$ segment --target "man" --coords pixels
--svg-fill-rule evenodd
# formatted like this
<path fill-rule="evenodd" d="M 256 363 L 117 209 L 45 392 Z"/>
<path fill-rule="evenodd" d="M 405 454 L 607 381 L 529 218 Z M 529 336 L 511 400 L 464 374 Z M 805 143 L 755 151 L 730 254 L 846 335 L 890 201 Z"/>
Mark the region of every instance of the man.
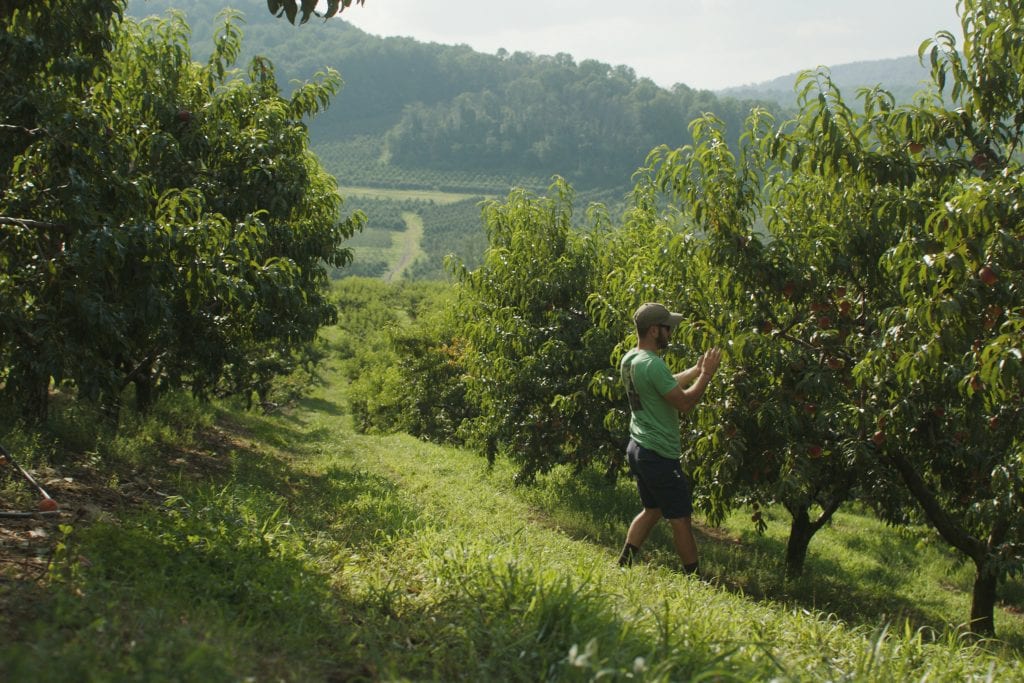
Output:
<path fill-rule="evenodd" d="M 665 518 L 671 524 L 675 548 L 687 573 L 697 573 L 698 554 L 691 526 L 692 495 L 689 483 L 680 466 L 681 446 L 679 415 L 690 411 L 702 397 L 721 360 L 721 351 L 717 347 L 706 351 L 694 366 L 673 375 L 660 355 L 683 316 L 657 303 L 644 303 L 633 314 L 639 343 L 623 357 L 620 366 L 621 377 L 627 391 L 631 411 L 630 440 L 627 449 L 627 461 L 636 482 L 643 509 L 631 522 L 619 563 L 621 567 L 631 565 L 651 530 L 660 518 Z"/>

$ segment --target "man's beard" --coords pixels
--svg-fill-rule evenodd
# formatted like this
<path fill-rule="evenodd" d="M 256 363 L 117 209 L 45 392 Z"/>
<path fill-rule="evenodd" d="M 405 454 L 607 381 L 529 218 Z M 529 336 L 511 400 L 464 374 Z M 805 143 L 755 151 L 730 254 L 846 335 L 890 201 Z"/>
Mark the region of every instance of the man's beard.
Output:
<path fill-rule="evenodd" d="M 670 336 L 670 332 L 663 328 L 659 328 L 657 337 L 656 342 L 659 350 L 664 350 L 668 347 L 669 343 Z"/>

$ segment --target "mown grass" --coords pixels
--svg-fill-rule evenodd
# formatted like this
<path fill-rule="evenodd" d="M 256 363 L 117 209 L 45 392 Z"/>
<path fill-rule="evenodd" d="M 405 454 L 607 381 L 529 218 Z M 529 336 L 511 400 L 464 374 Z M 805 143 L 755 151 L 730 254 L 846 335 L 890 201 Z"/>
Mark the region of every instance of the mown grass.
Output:
<path fill-rule="evenodd" d="M 806 581 L 789 585 L 777 579 L 783 518 L 772 518 L 766 536 L 752 535 L 738 517 L 700 537 L 706 567 L 722 584 L 709 585 L 679 573 L 663 528 L 653 534 L 642 565 L 623 571 L 613 562 L 635 499 L 625 480 L 611 487 L 595 476 L 557 472 L 533 488 L 515 487 L 507 464 L 487 468 L 483 460 L 465 451 L 423 443 L 404 435 L 366 436 L 353 434 L 333 368 L 327 366 L 327 383 L 293 409 L 269 416 L 220 407 L 190 415 L 181 403 L 170 405 L 183 436 L 166 432 L 159 419 L 104 444 L 96 462 L 115 471 L 126 461 L 156 484 L 151 504 L 128 506 L 90 520 L 63 519 L 50 568 L 22 619 L 5 618 L 6 641 L 0 657 L 0 678 L 13 681 L 296 680 L 772 680 L 791 681 L 1022 680 L 1019 619 L 1002 613 L 996 625 L 1008 642 L 970 642 L 945 626 L 963 619 L 963 569 L 950 572 L 945 589 L 931 582 L 949 570 L 951 557 L 919 530 L 897 533 L 849 512 L 813 540 Z"/>

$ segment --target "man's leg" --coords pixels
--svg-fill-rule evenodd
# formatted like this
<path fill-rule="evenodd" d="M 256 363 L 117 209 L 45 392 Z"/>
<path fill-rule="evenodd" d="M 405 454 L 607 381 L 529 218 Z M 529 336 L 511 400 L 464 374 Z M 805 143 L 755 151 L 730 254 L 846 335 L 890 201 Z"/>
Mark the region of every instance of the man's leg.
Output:
<path fill-rule="evenodd" d="M 626 542 L 638 548 L 643 544 L 656 523 L 663 517 L 660 508 L 644 508 L 632 521 L 627 533 Z"/>
<path fill-rule="evenodd" d="M 674 545 L 687 573 L 693 573 L 697 571 L 698 565 L 698 552 L 694 536 L 693 536 L 690 517 L 680 517 L 668 519 L 672 529 Z"/>
<path fill-rule="evenodd" d="M 630 565 L 656 523 L 662 518 L 661 510 L 657 508 L 644 508 L 632 521 L 627 532 L 626 543 L 619 560 L 620 567 Z"/>

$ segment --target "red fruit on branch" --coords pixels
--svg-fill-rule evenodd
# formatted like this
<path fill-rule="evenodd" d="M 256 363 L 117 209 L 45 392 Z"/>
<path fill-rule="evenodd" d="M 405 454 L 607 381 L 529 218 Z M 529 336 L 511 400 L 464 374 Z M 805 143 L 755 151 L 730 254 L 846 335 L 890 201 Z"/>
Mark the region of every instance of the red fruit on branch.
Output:
<path fill-rule="evenodd" d="M 184 109 L 178 111 L 177 115 L 177 119 L 179 122 L 186 123 L 190 121 L 192 116 L 191 111 Z"/>
<path fill-rule="evenodd" d="M 987 330 L 992 329 L 996 324 L 1003 313 L 1003 308 L 996 304 L 991 304 L 986 310 L 985 316 L 983 319 L 983 327 Z"/>
<path fill-rule="evenodd" d="M 917 142 L 910 142 L 908 145 L 908 149 L 911 154 L 919 154 L 924 148 L 924 144 Z"/>
<path fill-rule="evenodd" d="M 998 280 L 998 276 L 991 266 L 985 265 L 979 269 L 977 276 L 984 284 L 991 287 L 991 286 L 995 285 Z"/>
<path fill-rule="evenodd" d="M 886 436 L 883 430 L 879 429 L 873 433 L 871 439 L 873 443 L 877 446 L 881 446 L 885 441 Z"/>
<path fill-rule="evenodd" d="M 820 458 L 823 452 L 822 446 L 814 445 L 808 448 L 808 453 L 812 459 Z"/>

